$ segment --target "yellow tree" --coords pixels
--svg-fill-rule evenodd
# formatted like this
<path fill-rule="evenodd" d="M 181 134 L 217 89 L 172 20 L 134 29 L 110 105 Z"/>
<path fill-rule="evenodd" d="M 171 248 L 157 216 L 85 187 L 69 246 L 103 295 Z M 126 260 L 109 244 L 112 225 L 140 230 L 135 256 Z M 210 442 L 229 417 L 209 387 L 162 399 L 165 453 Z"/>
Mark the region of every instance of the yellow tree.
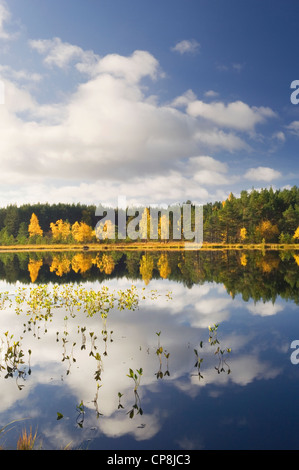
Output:
<path fill-rule="evenodd" d="M 102 258 L 100 259 L 98 258 L 98 254 L 97 256 L 93 261 L 94 264 L 99 268 L 101 272 L 103 272 L 108 275 L 112 273 L 115 267 L 115 263 L 113 257 L 109 254 L 103 254 Z"/>
<path fill-rule="evenodd" d="M 160 276 L 164 279 L 167 279 L 171 272 L 171 269 L 169 265 L 168 255 L 166 254 L 161 254 L 161 255 L 158 261 L 157 265 L 159 269 Z"/>
<path fill-rule="evenodd" d="M 139 226 L 140 238 L 144 240 L 148 240 L 150 237 L 150 216 L 149 209 L 147 208 L 145 208 L 142 214 L 141 219 L 139 223 Z"/>
<path fill-rule="evenodd" d="M 247 229 L 244 227 L 243 226 L 240 230 L 240 236 L 241 240 L 245 240 L 245 239 L 247 236 Z"/>
<path fill-rule="evenodd" d="M 140 272 L 145 285 L 148 285 L 152 277 L 154 265 L 153 259 L 151 255 L 147 254 L 143 255 L 140 264 Z"/>
<path fill-rule="evenodd" d="M 80 272 L 81 274 L 87 272 L 92 266 L 92 258 L 81 253 L 78 253 L 73 257 L 72 262 L 72 267 L 73 271 L 77 273 Z"/>
<path fill-rule="evenodd" d="M 67 274 L 70 270 L 71 261 L 65 256 L 62 258 L 58 257 L 60 256 L 55 256 L 52 261 L 52 263 L 50 267 L 50 272 L 55 272 L 57 276 L 61 277 L 63 274 Z"/>
<path fill-rule="evenodd" d="M 265 273 L 269 273 L 273 271 L 273 270 L 277 270 L 279 266 L 280 259 L 275 257 L 274 256 L 269 254 L 270 255 L 267 255 L 260 260 L 257 261 L 257 266 Z"/>
<path fill-rule="evenodd" d="M 278 236 L 279 232 L 277 225 L 272 224 L 271 221 L 267 220 L 263 220 L 258 226 L 255 231 L 266 241 L 272 241 Z"/>
<path fill-rule="evenodd" d="M 102 239 L 101 238 L 104 240 L 107 239 L 114 239 L 115 237 L 115 226 L 110 219 L 104 222 L 106 223 L 101 223 L 96 227 L 95 232 L 96 235 L 98 239 Z"/>
<path fill-rule="evenodd" d="M 65 222 L 61 219 L 57 221 L 55 222 L 57 223 L 50 223 L 50 227 L 52 232 L 52 235 L 55 240 L 66 240 L 69 236 L 71 233 L 70 223 L 69 222 Z"/>
<path fill-rule="evenodd" d="M 39 223 L 37 216 L 36 216 L 33 212 L 30 221 L 30 223 L 28 227 L 29 236 L 32 237 L 36 235 L 40 235 L 41 236 L 43 235 L 43 231 L 40 226 Z"/>
<path fill-rule="evenodd" d="M 247 260 L 247 255 L 244 253 L 242 253 L 240 260 L 242 266 L 246 266 L 247 264 L 248 258 Z"/>
<path fill-rule="evenodd" d="M 90 226 L 83 222 L 77 223 L 79 222 L 75 222 L 72 226 L 72 235 L 76 242 L 86 242 L 91 241 L 94 235 L 94 231 Z"/>
<path fill-rule="evenodd" d="M 159 223 L 159 233 L 160 239 L 165 241 L 166 242 L 169 238 L 169 234 L 170 222 L 168 217 L 164 214 L 162 214 Z"/>
<path fill-rule="evenodd" d="M 298 226 L 294 234 L 293 238 L 295 239 L 299 239 L 299 226 Z"/>
<path fill-rule="evenodd" d="M 43 264 L 43 261 L 41 260 L 34 260 L 30 259 L 28 265 L 28 269 L 30 276 L 31 282 L 34 283 L 38 276 L 39 272 L 40 269 Z"/>

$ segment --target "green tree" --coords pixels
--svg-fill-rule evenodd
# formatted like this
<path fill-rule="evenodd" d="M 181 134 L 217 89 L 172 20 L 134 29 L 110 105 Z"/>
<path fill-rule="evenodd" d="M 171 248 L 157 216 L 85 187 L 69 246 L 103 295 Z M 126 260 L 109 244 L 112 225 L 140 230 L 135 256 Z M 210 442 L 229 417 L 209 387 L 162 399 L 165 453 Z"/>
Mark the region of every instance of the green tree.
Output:
<path fill-rule="evenodd" d="M 18 233 L 19 225 L 19 212 L 17 206 L 13 205 L 11 205 L 7 207 L 4 222 L 4 226 L 6 227 L 7 231 L 8 234 L 14 236 L 12 237 L 16 237 Z"/>
<path fill-rule="evenodd" d="M 289 205 L 288 209 L 286 210 L 282 213 L 283 219 L 283 228 L 282 226 L 283 231 L 285 231 L 289 233 L 294 233 L 298 224 L 299 214 L 292 205 Z"/>
<path fill-rule="evenodd" d="M 24 244 L 28 242 L 28 228 L 26 222 L 21 222 L 21 224 L 20 224 L 17 236 L 17 242 L 21 244 Z"/>

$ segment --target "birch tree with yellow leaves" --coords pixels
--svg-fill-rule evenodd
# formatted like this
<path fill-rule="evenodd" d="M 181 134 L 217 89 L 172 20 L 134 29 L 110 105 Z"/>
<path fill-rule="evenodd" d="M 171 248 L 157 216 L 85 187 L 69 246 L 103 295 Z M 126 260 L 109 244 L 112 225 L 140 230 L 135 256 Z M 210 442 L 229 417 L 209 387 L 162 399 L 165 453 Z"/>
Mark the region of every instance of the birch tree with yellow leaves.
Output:
<path fill-rule="evenodd" d="M 142 214 L 141 219 L 139 223 L 139 228 L 140 238 L 143 240 L 149 240 L 150 238 L 150 213 L 148 208 L 145 208 Z"/>
<path fill-rule="evenodd" d="M 61 219 L 57 221 L 55 222 L 57 223 L 50 223 L 50 227 L 52 232 L 52 236 L 54 240 L 59 241 L 66 241 L 69 237 L 71 233 L 71 228 L 70 223 Z"/>
<path fill-rule="evenodd" d="M 274 224 L 273 225 L 271 221 L 267 220 L 262 220 L 256 229 L 256 233 L 263 239 L 267 242 L 269 242 L 274 241 L 277 236 L 278 236 L 279 232 L 277 225 Z"/>
<path fill-rule="evenodd" d="M 168 255 L 164 253 L 162 253 L 159 259 L 157 264 L 159 271 L 160 276 L 164 279 L 167 279 L 171 272 L 171 267 L 170 269 Z"/>
<path fill-rule="evenodd" d="M 169 238 L 170 225 L 169 218 L 164 214 L 162 214 L 160 218 L 159 225 L 159 235 L 161 240 L 164 240 L 165 243 Z"/>
<path fill-rule="evenodd" d="M 154 262 L 152 257 L 151 255 L 147 253 L 148 254 L 143 255 L 141 260 L 140 263 L 140 273 L 145 284 L 147 286 L 152 278 L 154 266 Z"/>
<path fill-rule="evenodd" d="M 106 220 L 105 223 L 101 222 L 96 226 L 95 230 L 95 234 L 98 240 L 99 239 L 107 240 L 111 239 L 115 239 L 115 226 L 111 220 Z"/>
<path fill-rule="evenodd" d="M 39 223 L 39 221 L 37 217 L 33 212 L 32 214 L 28 228 L 29 235 L 30 237 L 37 236 L 41 236 L 43 235 L 43 231 L 40 226 Z"/>
<path fill-rule="evenodd" d="M 83 222 L 75 222 L 72 226 L 71 232 L 73 237 L 75 241 L 80 242 L 84 242 L 84 243 L 88 242 L 92 240 L 94 236 L 94 230 L 90 226 Z"/>
<path fill-rule="evenodd" d="M 41 260 L 34 260 L 30 259 L 28 265 L 28 269 L 30 276 L 31 281 L 33 284 L 36 280 L 38 276 L 40 269 L 43 264 L 43 261 Z"/>

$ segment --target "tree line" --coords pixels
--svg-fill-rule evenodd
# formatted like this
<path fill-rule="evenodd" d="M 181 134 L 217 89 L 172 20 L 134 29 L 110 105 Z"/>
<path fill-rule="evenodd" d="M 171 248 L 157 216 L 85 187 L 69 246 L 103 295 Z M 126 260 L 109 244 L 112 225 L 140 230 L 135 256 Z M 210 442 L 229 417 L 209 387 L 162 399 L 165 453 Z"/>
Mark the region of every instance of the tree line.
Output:
<path fill-rule="evenodd" d="M 204 242 L 224 244 L 247 243 L 293 243 L 299 241 L 299 188 L 295 186 L 289 189 L 275 190 L 273 188 L 247 191 L 241 191 L 240 195 L 236 196 L 231 193 L 226 200 L 208 203 L 203 206 L 203 226 Z M 40 244 L 63 243 L 89 243 L 100 242 L 96 231 L 101 219 L 96 214 L 96 206 L 81 204 L 45 204 L 10 205 L 0 209 L 0 245 L 7 245 L 36 243 Z M 102 228 L 106 234 L 106 241 L 117 241 L 119 212 L 116 208 L 114 221 L 107 220 Z M 173 238 L 174 220 L 170 215 L 169 219 L 160 214 L 158 229 L 159 239 L 164 238 L 162 233 L 169 233 L 169 241 Z M 145 241 L 149 239 L 150 212 L 146 207 L 138 224 L 139 230 L 139 239 Z M 191 204 L 193 220 L 195 207 L 190 201 L 186 202 Z M 127 224 L 134 219 L 132 215 L 126 218 Z M 131 241 L 122 238 L 122 241 Z"/>
<path fill-rule="evenodd" d="M 296 185 L 290 189 L 277 190 L 269 189 L 246 191 L 241 191 L 240 196 L 236 198 L 231 192 L 227 200 L 210 204 L 204 205 L 204 240 L 208 242 L 240 243 L 259 243 L 263 242 L 284 243 L 291 243 L 299 240 L 299 190 Z"/>

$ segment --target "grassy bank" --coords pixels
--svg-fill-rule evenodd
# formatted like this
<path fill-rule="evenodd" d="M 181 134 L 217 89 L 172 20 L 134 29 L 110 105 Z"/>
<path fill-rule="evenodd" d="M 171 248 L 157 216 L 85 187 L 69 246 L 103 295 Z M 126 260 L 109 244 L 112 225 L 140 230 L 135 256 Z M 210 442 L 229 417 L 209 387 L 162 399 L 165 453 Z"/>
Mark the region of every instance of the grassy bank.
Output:
<path fill-rule="evenodd" d="M 89 251 L 93 252 L 106 251 L 166 251 L 185 250 L 188 244 L 180 241 L 178 242 L 161 243 L 157 242 L 153 243 L 149 242 L 127 243 L 111 243 L 107 244 L 103 243 L 86 245 L 78 244 L 49 244 L 41 245 L 33 244 L 0 246 L 0 252 L 34 252 L 49 251 L 53 252 L 72 251 Z M 284 250 L 299 250 L 299 244 L 280 244 L 276 243 L 244 244 L 216 244 L 204 243 L 200 249 L 201 250 Z M 197 249 L 195 246 L 189 243 L 190 249 Z"/>

